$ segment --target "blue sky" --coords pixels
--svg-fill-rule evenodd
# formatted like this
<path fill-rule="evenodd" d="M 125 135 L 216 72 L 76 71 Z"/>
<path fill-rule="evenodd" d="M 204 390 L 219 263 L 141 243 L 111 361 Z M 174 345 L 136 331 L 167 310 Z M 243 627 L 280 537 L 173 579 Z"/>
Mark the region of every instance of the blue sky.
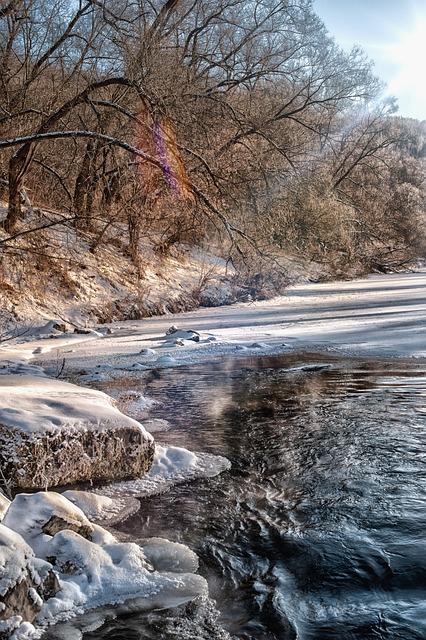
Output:
<path fill-rule="evenodd" d="M 314 0 L 314 10 L 324 22 L 329 32 L 344 49 L 349 50 L 355 44 L 360 45 L 374 62 L 376 74 L 388 84 L 388 93 L 397 97 L 400 115 L 421 120 L 426 119 L 426 0 Z"/>

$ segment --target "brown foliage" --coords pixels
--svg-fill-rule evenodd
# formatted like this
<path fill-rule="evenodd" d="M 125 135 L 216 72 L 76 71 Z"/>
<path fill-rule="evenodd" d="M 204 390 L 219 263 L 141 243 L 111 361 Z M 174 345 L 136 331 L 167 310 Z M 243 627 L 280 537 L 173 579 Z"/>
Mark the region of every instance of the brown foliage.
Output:
<path fill-rule="evenodd" d="M 248 3 L 237 0 L 160 1 L 136 4 L 125 0 L 84 1 L 68 7 L 64 0 L 16 0 L 0 13 L 0 178 L 8 188 L 9 210 L 3 226 L 10 236 L 31 229 L 37 209 L 50 208 L 66 215 L 95 252 L 103 242 L 119 242 L 137 267 L 141 236 L 153 237 L 159 257 L 180 243 L 202 244 L 206 238 L 222 245 L 222 251 L 234 259 L 255 255 L 264 257 L 281 251 L 323 264 L 332 272 L 341 274 L 378 268 L 387 269 L 424 255 L 424 216 L 425 188 L 423 182 L 426 142 L 425 125 L 395 118 L 392 101 L 380 101 L 381 84 L 372 73 L 369 60 L 357 47 L 349 55 L 338 49 L 308 2 L 281 0 Z M 118 224 L 127 229 L 125 237 L 111 231 Z M 273 283 L 274 291 L 286 284 Z"/>

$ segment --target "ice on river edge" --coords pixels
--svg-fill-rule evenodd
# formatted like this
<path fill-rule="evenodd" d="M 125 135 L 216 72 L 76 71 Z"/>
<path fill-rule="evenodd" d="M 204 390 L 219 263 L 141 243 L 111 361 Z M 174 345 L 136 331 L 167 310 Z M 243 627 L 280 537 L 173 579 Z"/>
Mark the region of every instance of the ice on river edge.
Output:
<path fill-rule="evenodd" d="M 107 485 L 93 492 L 119 499 L 125 496 L 144 497 L 155 495 L 163 492 L 178 484 L 199 478 L 207 478 L 216 476 L 231 467 L 230 461 L 221 456 L 198 452 L 192 452 L 180 447 L 164 447 L 156 444 L 154 464 L 150 471 L 142 478 L 135 480 L 121 482 Z"/>
<path fill-rule="evenodd" d="M 182 448 L 157 446 L 154 466 L 146 478 L 128 483 L 118 483 L 97 489 L 98 494 L 68 490 L 63 495 L 53 492 L 42 492 L 35 494 L 19 494 L 9 505 L 0 528 L 12 539 L 14 552 L 10 554 L 10 547 L 0 546 L 0 565 L 3 569 L 3 578 L 0 589 L 4 594 L 13 582 L 13 577 L 25 567 L 39 582 L 38 572 L 52 562 L 59 581 L 60 591 L 53 597 L 45 601 L 33 624 L 22 621 L 18 615 L 0 624 L 0 631 L 7 629 L 12 640 L 22 640 L 40 638 L 47 626 L 60 623 L 93 610 L 95 615 L 80 619 L 80 628 L 100 626 L 105 618 L 124 612 L 176 606 L 199 596 L 208 596 L 207 582 L 195 572 L 199 564 L 196 556 L 187 546 L 160 539 L 153 539 L 146 542 L 143 549 L 136 544 L 118 542 L 112 534 L 87 519 L 84 508 L 93 521 L 110 521 L 128 508 L 133 496 L 151 495 L 167 489 L 177 483 L 201 477 L 211 477 L 228 468 L 230 463 L 222 457 L 205 454 L 196 454 Z M 56 532 L 53 536 L 46 534 L 44 525 L 52 515 L 77 523 L 77 530 L 66 529 Z M 77 638 L 78 631 L 74 628 L 70 637 Z M 88 539 L 77 532 L 88 532 Z"/>
<path fill-rule="evenodd" d="M 135 512 L 141 505 L 136 498 L 162 492 L 181 482 L 217 475 L 230 466 L 227 460 L 219 456 L 194 453 L 182 448 L 157 446 L 154 464 L 149 474 L 142 479 L 126 483 L 119 483 L 97 488 L 97 494 L 81 491 L 68 491 L 61 495 L 52 491 L 33 494 L 20 494 L 10 503 L 0 492 L 0 596 L 4 594 L 29 574 L 34 585 L 27 590 L 39 611 L 35 619 L 28 623 L 17 613 L 0 622 L 0 635 L 15 640 L 39 639 L 49 626 L 59 624 L 57 637 L 80 638 L 80 630 L 99 627 L 104 620 L 123 612 L 173 607 L 208 593 L 206 580 L 195 573 L 199 564 L 196 555 L 186 546 L 158 538 L 144 542 L 144 548 L 134 543 L 120 542 L 98 523 L 112 525 Z M 22 345 L 15 345 L 17 364 L 4 366 L 2 374 L 9 374 L 12 387 L 14 380 L 19 388 L 24 376 L 40 375 L 46 387 L 55 386 L 56 382 L 46 377 L 40 367 L 24 364 L 35 352 L 24 343 L 28 353 L 22 353 Z M 52 567 L 61 587 L 55 596 L 43 599 L 39 594 L 44 577 Z M 43 528 L 50 513 L 71 522 L 70 528 L 48 533 Z M 55 415 L 55 403 L 49 403 L 50 418 L 63 423 L 63 416 Z M 80 521 L 81 528 L 74 528 L 74 521 Z M 88 390 L 81 389 L 82 398 Z M 81 534 L 89 531 L 88 538 Z"/>

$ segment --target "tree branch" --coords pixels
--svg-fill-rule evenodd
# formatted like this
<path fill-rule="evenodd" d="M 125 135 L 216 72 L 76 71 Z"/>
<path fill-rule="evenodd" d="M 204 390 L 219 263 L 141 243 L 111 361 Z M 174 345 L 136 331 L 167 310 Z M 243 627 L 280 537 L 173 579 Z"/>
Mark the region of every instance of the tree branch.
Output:
<path fill-rule="evenodd" d="M 7 6 L 1 9 L 0 10 L 0 18 L 3 18 L 9 15 L 15 10 L 16 0 L 11 0 Z"/>
<path fill-rule="evenodd" d="M 95 131 L 77 130 L 70 130 L 68 131 L 60 131 L 41 133 L 0 141 L 0 148 L 7 148 L 15 146 L 24 145 L 59 139 L 76 138 L 94 138 L 105 142 L 110 145 L 118 146 L 142 158 L 151 164 L 162 170 L 163 168 L 160 161 L 146 153 L 122 140 Z"/>
<path fill-rule="evenodd" d="M 28 85 L 36 76 L 38 71 L 51 56 L 66 40 L 69 36 L 72 30 L 78 21 L 87 11 L 91 6 L 90 1 L 82 7 L 77 12 L 74 17 L 69 23 L 67 27 L 60 37 L 55 41 L 35 63 L 32 70 L 31 74 L 27 82 Z"/>

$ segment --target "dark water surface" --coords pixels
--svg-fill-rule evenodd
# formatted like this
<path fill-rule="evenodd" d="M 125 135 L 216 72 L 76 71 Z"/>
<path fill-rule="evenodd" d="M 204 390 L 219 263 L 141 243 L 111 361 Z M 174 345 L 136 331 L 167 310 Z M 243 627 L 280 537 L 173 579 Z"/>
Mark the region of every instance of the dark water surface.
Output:
<path fill-rule="evenodd" d="M 200 573 L 206 577 L 220 615 L 217 624 L 206 603 L 169 612 L 145 614 L 116 621 L 84 638 L 179 640 L 221 637 L 220 626 L 236 638 L 263 640 L 363 640 L 382 639 L 405 640 L 426 639 L 426 365 L 399 360 L 387 361 L 345 360 L 306 354 L 241 360 L 154 371 L 142 384 L 143 393 L 159 401 L 150 416 L 168 419 L 173 429 L 157 435 L 157 441 L 226 456 L 232 463 L 232 469 L 218 477 L 178 486 L 164 495 L 143 499 L 140 512 L 120 525 L 120 530 L 139 538 L 159 535 L 188 545 L 200 556 Z"/>

